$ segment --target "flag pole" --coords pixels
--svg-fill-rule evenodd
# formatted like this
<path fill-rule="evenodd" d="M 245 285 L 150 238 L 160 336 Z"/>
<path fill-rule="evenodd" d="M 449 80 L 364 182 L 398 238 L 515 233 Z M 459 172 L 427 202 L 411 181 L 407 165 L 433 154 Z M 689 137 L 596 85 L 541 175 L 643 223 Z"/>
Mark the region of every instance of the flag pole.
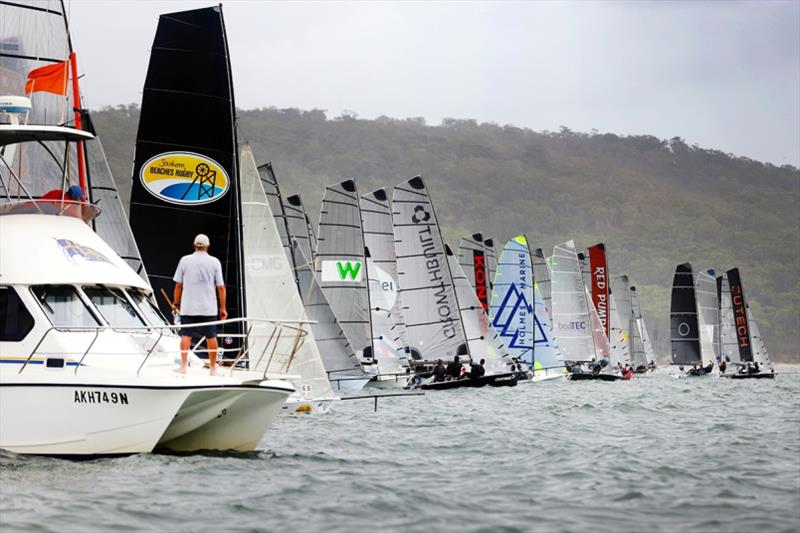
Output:
<path fill-rule="evenodd" d="M 76 129 L 82 129 L 81 110 L 81 103 L 78 79 L 77 62 L 77 57 L 75 52 L 70 52 L 70 62 L 72 74 L 73 102 L 73 106 L 75 117 L 75 125 Z M 77 152 L 79 179 L 79 183 L 84 195 L 84 198 L 89 199 L 86 175 L 84 152 L 84 142 L 80 140 L 77 144 Z"/>

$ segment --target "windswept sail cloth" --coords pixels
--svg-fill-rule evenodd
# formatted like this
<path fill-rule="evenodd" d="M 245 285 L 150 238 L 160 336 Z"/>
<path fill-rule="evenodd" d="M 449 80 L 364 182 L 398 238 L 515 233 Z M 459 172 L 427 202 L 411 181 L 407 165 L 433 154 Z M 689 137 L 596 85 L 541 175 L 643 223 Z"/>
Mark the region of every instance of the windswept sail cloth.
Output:
<path fill-rule="evenodd" d="M 606 336 L 610 338 L 610 334 L 611 328 L 608 314 L 609 308 L 610 277 L 608 271 L 605 245 L 601 242 L 588 248 L 590 273 L 589 274 L 592 302 L 596 310 Z M 619 314 L 621 317 L 626 315 Z"/>
<path fill-rule="evenodd" d="M 137 137 L 131 197 L 130 222 L 152 285 L 156 293 L 173 288 L 172 278 L 180 257 L 190 252 L 195 234 L 204 233 L 209 236 L 214 255 L 221 260 L 227 292 L 227 305 L 229 318 L 243 317 L 245 305 L 242 277 L 241 222 L 237 143 L 234 122 L 234 99 L 228 49 L 221 6 L 161 15 L 159 19 L 145 82 Z M 158 299 L 163 313 L 171 313 L 166 301 Z"/>
<path fill-rule="evenodd" d="M 373 353 L 378 364 L 380 374 L 390 374 L 402 371 L 405 365 L 401 360 L 408 359 L 408 343 L 405 330 L 405 321 L 400 297 L 391 213 L 388 196 L 384 188 L 362 195 L 360 201 L 364 241 L 369 253 L 366 266 L 369 279 L 369 291 L 373 340 Z"/>
<path fill-rule="evenodd" d="M 28 0 L 15 0 L 11 2 L 0 2 L 0 95 L 21 96 L 29 92 L 32 106 L 27 118 L 28 124 L 72 126 L 74 104 L 71 84 L 62 85 L 64 69 L 72 51 L 65 10 L 62 1 L 52 1 L 45 4 Z M 0 153 L 33 197 L 39 197 L 54 189 L 62 190 L 63 170 L 59 163 L 65 152 L 65 143 L 61 141 L 48 141 L 43 143 L 29 143 L 0 147 Z M 0 177 L 3 185 L 0 192 L 10 199 L 27 198 L 26 192 L 10 176 L 8 168 L 0 162 Z M 57 71 L 59 91 L 41 91 L 41 84 L 47 82 L 36 75 L 48 71 Z M 79 184 L 75 148 L 72 145 L 67 173 L 67 186 Z M 28 77 L 32 75 L 36 78 L 31 87 Z M 26 86 L 34 92 L 26 91 Z"/>
<path fill-rule="evenodd" d="M 551 282 L 551 273 L 549 264 L 541 248 L 538 248 L 532 252 L 533 273 L 535 282 L 538 289 L 541 294 L 542 301 L 550 321 L 552 321 L 552 305 Z"/>
<path fill-rule="evenodd" d="M 413 359 L 420 360 L 452 359 L 455 355 L 468 355 L 466 338 L 444 245 L 431 199 L 420 175 L 394 187 L 392 201 L 392 216 L 396 248 L 400 290 L 406 318 L 406 329 Z"/>
<path fill-rule="evenodd" d="M 258 167 L 259 176 L 264 190 L 278 230 L 283 248 L 292 268 L 293 276 L 296 277 L 294 273 L 295 265 L 288 233 L 288 224 L 279 185 L 272 164 L 268 162 L 259 166 Z"/>
<path fill-rule="evenodd" d="M 470 357 L 474 363 L 485 359 L 485 370 L 487 375 L 500 374 L 509 371 L 508 365 L 512 362 L 502 342 L 497 333 L 489 323 L 489 318 L 478 299 L 457 259 L 448 246 L 444 246 L 452 275 L 458 301 L 460 314 L 467 339 Z"/>
<path fill-rule="evenodd" d="M 328 376 L 341 388 L 342 382 L 337 380 L 352 378 L 364 378 L 366 374 L 343 329 L 336 318 L 322 289 L 312 264 L 308 230 L 307 217 L 301 198 L 297 195 L 286 197 L 283 205 L 285 210 L 288 231 L 300 294 L 307 312 L 308 319 L 313 322 L 311 328 L 322 357 L 323 363 Z M 353 380 L 348 384 L 356 384 L 357 380 Z"/>
<path fill-rule="evenodd" d="M 491 301 L 491 296 L 493 289 L 493 281 L 496 274 L 498 261 L 493 238 L 488 238 L 484 240 L 484 247 L 486 256 L 488 280 L 488 300 Z"/>
<path fill-rule="evenodd" d="M 315 262 L 315 269 L 331 308 L 360 359 L 372 358 L 372 339 L 366 255 L 358 194 L 354 180 L 347 180 L 337 184 L 326 187 L 321 206 Z"/>
<path fill-rule="evenodd" d="M 519 235 L 506 242 L 499 259 L 494 282 L 490 312 L 493 327 L 500 337 L 508 354 L 533 367 L 533 359 L 535 332 L 536 327 L 534 315 L 534 276 L 532 262 L 525 235 Z"/>
<path fill-rule="evenodd" d="M 594 331 L 595 325 L 591 315 L 590 303 L 583 280 L 580 261 L 576 252 L 574 242 L 571 240 L 555 246 L 552 261 L 552 283 L 553 323 L 557 338 L 565 360 L 575 362 L 587 362 L 597 359 L 598 353 L 595 344 Z M 599 319 L 596 319 L 597 327 L 600 328 Z"/>
<path fill-rule="evenodd" d="M 723 274 L 717 278 L 717 286 L 720 312 L 719 341 L 721 355 L 727 363 L 736 363 L 741 362 L 739 351 L 735 320 L 733 312 L 733 307 L 729 283 L 728 282 L 727 274 Z"/>
<path fill-rule="evenodd" d="M 671 333 L 672 365 L 689 365 L 702 363 L 702 355 L 700 343 L 693 270 L 689 263 L 683 263 L 676 267 L 672 287 L 670 313 Z"/>
<path fill-rule="evenodd" d="M 244 249 L 244 278 L 247 295 L 246 315 L 250 318 L 270 319 L 277 322 L 290 321 L 307 321 L 306 312 L 297 289 L 294 273 L 284 250 L 283 243 L 265 191 L 263 187 L 252 151 L 248 145 L 243 145 L 240 155 L 242 206 L 242 230 Z M 259 372 L 281 373 L 301 376 L 291 381 L 299 393 L 307 400 L 330 399 L 335 396 L 328 380 L 314 336 L 307 333 L 309 324 L 295 325 L 295 330 L 285 329 L 275 336 L 270 325 L 251 321 L 247 326 L 251 331 L 248 347 L 251 368 Z"/>
<path fill-rule="evenodd" d="M 752 343 L 751 336 L 747 314 L 747 305 L 745 300 L 743 288 L 738 268 L 734 268 L 726 271 L 731 298 L 735 329 L 740 361 L 743 362 L 753 362 Z"/>
<path fill-rule="evenodd" d="M 612 344 L 618 341 L 622 343 L 622 349 L 632 358 L 635 351 L 633 344 L 633 331 L 635 327 L 631 298 L 630 283 L 627 275 L 622 275 L 614 278 L 611 282 L 611 293 L 614 297 L 616 310 L 618 316 L 620 329 L 616 336 L 612 334 L 609 338 Z"/>
<path fill-rule="evenodd" d="M 767 351 L 755 320 L 752 315 L 749 305 L 746 310 L 748 321 L 748 325 L 752 342 L 751 347 L 751 351 L 753 355 L 753 360 L 761 366 L 761 373 L 774 372 L 772 363 Z"/>
<path fill-rule="evenodd" d="M 720 321 L 719 316 L 719 302 L 718 297 L 715 271 L 711 268 L 697 273 L 695 284 L 695 293 L 697 302 L 699 331 L 701 340 L 701 346 L 711 345 L 714 358 L 716 361 L 720 361 L 720 351 L 718 330 Z"/>
<path fill-rule="evenodd" d="M 462 238 L 459 244 L 458 255 L 458 262 L 466 277 L 470 285 L 476 294 L 479 301 L 484 311 L 488 312 L 490 301 L 490 282 L 488 264 L 488 257 L 484 241 L 481 233 L 476 233 L 468 237 Z"/>
<path fill-rule="evenodd" d="M 606 368 L 610 371 L 615 371 L 618 364 L 629 364 L 632 360 L 632 351 L 630 335 L 625 333 L 623 322 L 629 322 L 632 313 L 628 312 L 627 320 L 623 319 L 616 302 L 616 293 L 610 292 L 608 302 L 608 312 L 609 324 L 611 328 L 611 334 L 609 338 L 609 357 L 610 365 Z"/>
<path fill-rule="evenodd" d="M 636 325 L 635 332 L 638 336 L 641 342 L 641 348 L 644 353 L 644 357 L 646 364 L 651 365 L 655 364 L 655 353 L 647 330 L 638 299 L 638 292 L 635 286 L 631 286 L 630 290 L 631 306 L 635 324 Z"/>

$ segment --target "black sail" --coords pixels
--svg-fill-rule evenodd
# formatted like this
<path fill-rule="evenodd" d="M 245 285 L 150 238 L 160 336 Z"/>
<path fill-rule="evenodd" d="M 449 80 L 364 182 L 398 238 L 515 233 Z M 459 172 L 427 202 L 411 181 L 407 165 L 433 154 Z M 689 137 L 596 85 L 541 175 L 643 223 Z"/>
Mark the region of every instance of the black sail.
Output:
<path fill-rule="evenodd" d="M 671 331 L 672 365 L 690 365 L 701 362 L 702 358 L 700 349 L 699 332 L 693 274 L 691 265 L 687 263 L 677 265 L 672 286 L 670 315 Z"/>
<path fill-rule="evenodd" d="M 158 295 L 162 288 L 171 294 L 173 275 L 180 257 L 191 252 L 194 235 L 206 233 L 211 241 L 210 253 L 221 260 L 227 293 L 227 308 L 230 318 L 243 316 L 242 262 L 237 142 L 234 124 L 234 102 L 229 55 L 221 6 L 161 15 L 159 19 L 145 82 L 137 137 L 131 197 L 130 222 L 151 284 Z M 169 312 L 167 301 L 158 297 L 162 311 Z"/>
<path fill-rule="evenodd" d="M 736 341 L 739 351 L 739 357 L 742 362 L 754 362 L 753 358 L 750 327 L 747 315 L 747 307 L 742 284 L 738 268 L 734 268 L 727 271 L 727 275 L 733 311 L 733 315 L 736 337 Z"/>

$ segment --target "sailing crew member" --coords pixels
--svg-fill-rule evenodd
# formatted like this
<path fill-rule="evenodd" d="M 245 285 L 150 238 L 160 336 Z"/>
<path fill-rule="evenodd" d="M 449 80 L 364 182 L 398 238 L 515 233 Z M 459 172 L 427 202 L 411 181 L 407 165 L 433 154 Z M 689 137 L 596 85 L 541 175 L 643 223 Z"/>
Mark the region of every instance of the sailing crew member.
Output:
<path fill-rule="evenodd" d="M 448 379 L 453 380 L 458 380 L 461 376 L 461 369 L 460 356 L 456 355 L 453 361 L 447 365 L 447 373 Z"/>
<path fill-rule="evenodd" d="M 194 239 L 194 253 L 181 258 L 173 279 L 175 285 L 173 303 L 173 312 L 180 314 L 181 324 L 180 336 L 181 364 L 177 372 L 186 374 L 188 361 L 188 351 L 193 336 L 206 337 L 208 349 L 210 374 L 216 376 L 216 358 L 218 346 L 216 325 L 186 327 L 187 325 L 227 319 L 226 302 L 226 294 L 220 261 L 207 253 L 211 243 L 207 235 L 199 234 Z"/>
<path fill-rule="evenodd" d="M 444 382 L 447 374 L 446 369 L 441 359 L 439 359 L 436 365 L 433 370 L 433 382 Z"/>

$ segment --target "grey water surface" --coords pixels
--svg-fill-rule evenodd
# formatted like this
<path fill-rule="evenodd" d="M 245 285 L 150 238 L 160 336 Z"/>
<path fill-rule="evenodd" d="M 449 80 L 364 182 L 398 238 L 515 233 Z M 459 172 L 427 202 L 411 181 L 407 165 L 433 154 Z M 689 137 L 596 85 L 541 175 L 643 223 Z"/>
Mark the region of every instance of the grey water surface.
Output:
<path fill-rule="evenodd" d="M 501 389 L 490 388 L 433 392 L 421 397 L 381 400 L 376 414 L 370 401 L 342 401 L 329 416 L 279 418 L 256 452 L 248 454 L 143 455 L 81 462 L 0 454 L 0 529 L 61 532 L 130 530 L 183 531 L 400 531 L 787 532 L 800 532 L 800 373 L 786 369 L 774 380 L 677 379 L 665 369 L 629 382 L 548 382 Z"/>

